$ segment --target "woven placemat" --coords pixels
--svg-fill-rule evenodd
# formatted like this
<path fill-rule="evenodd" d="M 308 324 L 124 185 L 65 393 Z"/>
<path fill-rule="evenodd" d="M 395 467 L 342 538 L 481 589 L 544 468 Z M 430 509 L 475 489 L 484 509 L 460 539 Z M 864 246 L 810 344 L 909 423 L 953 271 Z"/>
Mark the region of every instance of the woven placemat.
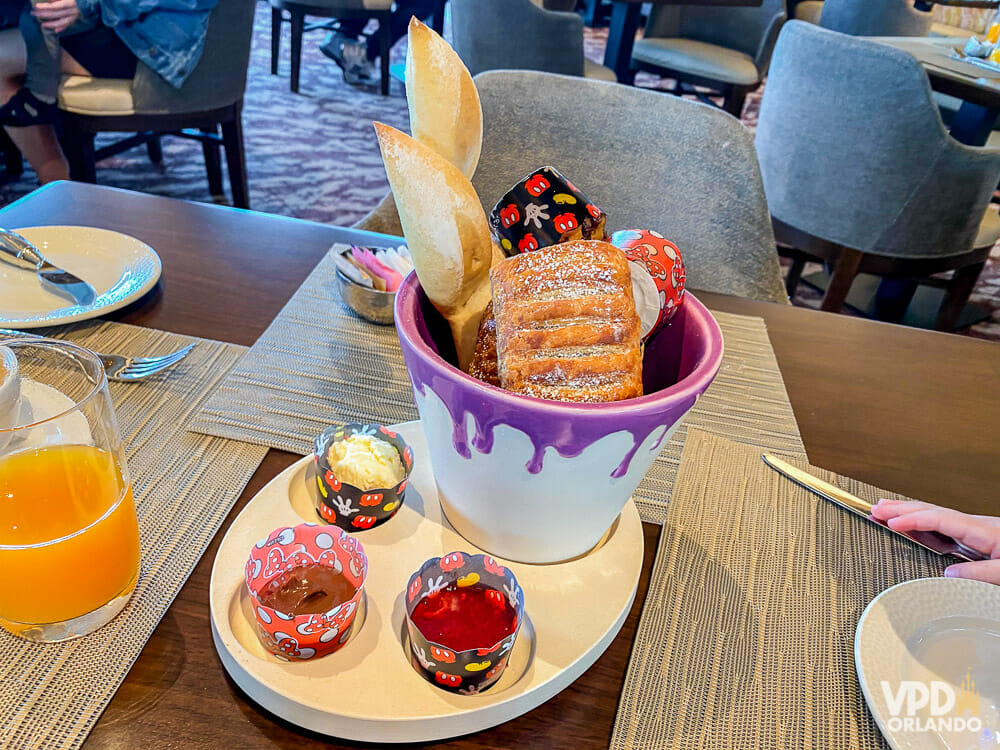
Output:
<path fill-rule="evenodd" d="M 255 344 L 215 392 L 190 426 L 192 430 L 280 449 L 303 455 L 312 451 L 314 437 L 328 425 L 356 421 L 392 424 L 418 418 L 394 326 L 369 323 L 353 314 L 340 299 L 331 253 L 323 258 Z"/>
<path fill-rule="evenodd" d="M 244 347 L 104 321 L 60 330 L 58 335 L 99 351 L 133 354 L 164 354 L 195 340 L 198 344 L 186 359 L 167 371 L 137 383 L 110 383 L 137 503 L 141 543 L 141 573 L 136 590 L 122 614 L 92 635 L 62 644 L 44 645 L 29 643 L 0 630 L 0 748 L 9 749 L 79 748 L 209 543 L 231 507 L 265 455 L 266 448 L 188 432 L 187 422 L 245 351 Z"/>
<path fill-rule="evenodd" d="M 788 455 L 805 456 L 805 451 L 794 415 L 763 319 L 713 311 L 723 333 L 725 352 L 718 376 L 684 419 L 635 492 L 634 498 L 643 521 L 663 524 L 688 430 L 697 428 L 738 441 Z"/>
<path fill-rule="evenodd" d="M 189 428 L 203 433 L 265 445 L 304 455 L 312 450 L 314 437 L 327 425 L 355 421 L 389 424 L 418 418 L 394 326 L 373 325 L 356 317 L 340 302 L 332 256 L 327 254 L 257 342 L 215 392 Z M 726 352 L 717 378 L 686 418 L 636 491 L 635 498 L 643 520 L 662 524 L 688 425 L 788 454 L 806 454 L 763 319 L 724 313 L 714 313 L 723 332 Z"/>
<path fill-rule="evenodd" d="M 942 573 L 943 559 L 893 535 L 809 493 L 764 465 L 758 449 L 690 429 L 636 637 L 611 742 L 611 748 L 669 748 L 676 750 L 711 748 L 847 748 L 867 750 L 886 746 L 866 707 L 854 666 L 853 643 L 856 624 L 864 608 L 880 591 L 905 580 Z M 817 469 L 810 470 L 870 501 L 897 496 Z"/>

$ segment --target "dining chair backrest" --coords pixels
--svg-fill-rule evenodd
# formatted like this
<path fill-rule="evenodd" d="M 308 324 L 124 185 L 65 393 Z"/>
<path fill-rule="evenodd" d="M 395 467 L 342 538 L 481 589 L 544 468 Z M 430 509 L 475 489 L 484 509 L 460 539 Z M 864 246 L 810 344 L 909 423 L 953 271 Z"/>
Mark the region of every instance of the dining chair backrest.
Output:
<path fill-rule="evenodd" d="M 796 229 L 848 248 L 894 257 L 946 257 L 969 252 L 1000 172 L 1000 153 L 961 145 L 945 132 L 923 67 L 908 53 L 876 42 L 833 32 L 801 21 L 787 23 L 778 39 L 760 110 L 756 134 L 756 146 L 771 215 Z"/>
<path fill-rule="evenodd" d="M 835 31 L 856 36 L 927 36 L 932 22 L 931 13 L 915 10 L 912 0 L 825 0 L 820 18 L 820 26 Z"/>
<path fill-rule="evenodd" d="M 785 0 L 765 0 L 758 6 L 741 7 L 735 6 L 697 6 L 653 5 L 645 29 L 644 36 L 654 38 L 683 38 L 712 44 L 740 51 L 752 57 L 761 71 L 766 72 L 768 62 L 779 28 L 785 16 Z"/>
<path fill-rule="evenodd" d="M 255 3 L 248 0 L 220 0 L 209 16 L 203 53 L 197 65 L 179 89 L 173 87 L 148 67 L 140 63 L 132 84 L 132 93 L 135 111 L 142 114 L 158 114 L 206 111 L 225 107 L 242 99 L 245 90 L 251 43 Z"/>
<path fill-rule="evenodd" d="M 608 230 L 652 229 L 675 241 L 685 258 L 688 287 L 770 301 L 785 301 L 771 226 L 751 137 L 739 121 L 716 108 L 683 99 L 612 83 L 529 71 L 491 71 L 475 77 L 485 117 L 483 147 L 473 183 L 487 212 L 518 180 L 544 164 L 556 167 L 608 215 Z"/>
<path fill-rule="evenodd" d="M 577 13 L 547 10 L 531 0 L 451 0 L 453 47 L 473 75 L 492 69 L 528 69 L 579 76 L 584 75 L 583 20 Z"/>

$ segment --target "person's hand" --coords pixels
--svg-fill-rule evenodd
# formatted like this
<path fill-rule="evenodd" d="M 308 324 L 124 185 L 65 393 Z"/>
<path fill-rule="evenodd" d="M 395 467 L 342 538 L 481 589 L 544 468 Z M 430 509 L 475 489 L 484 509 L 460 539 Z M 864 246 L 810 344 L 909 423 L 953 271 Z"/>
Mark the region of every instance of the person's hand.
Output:
<path fill-rule="evenodd" d="M 967 547 L 986 554 L 992 559 L 986 561 L 968 562 L 951 565 L 945 571 L 945 576 L 979 580 L 1000 585 L 1000 518 L 988 516 L 972 515 L 918 501 L 900 501 L 881 499 L 872 509 L 872 516 L 887 523 L 894 531 L 935 531 L 952 537 Z"/>
<path fill-rule="evenodd" d="M 52 0 L 45 2 L 39 2 L 33 6 L 33 15 L 40 20 L 42 28 L 58 34 L 66 30 L 80 15 L 76 0 Z"/>

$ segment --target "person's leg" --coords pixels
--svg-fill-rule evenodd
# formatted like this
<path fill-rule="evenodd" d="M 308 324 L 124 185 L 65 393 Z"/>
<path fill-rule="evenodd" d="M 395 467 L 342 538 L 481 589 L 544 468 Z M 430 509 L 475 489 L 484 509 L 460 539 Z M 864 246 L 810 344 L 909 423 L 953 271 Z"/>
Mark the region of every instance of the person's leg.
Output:
<path fill-rule="evenodd" d="M 345 81 L 351 84 L 369 84 L 374 78 L 374 68 L 367 56 L 367 42 L 362 32 L 368 23 L 368 19 L 344 19 L 339 22 L 339 29 L 331 32 L 320 46 L 320 51 L 335 62 L 343 70 Z"/>
<path fill-rule="evenodd" d="M 31 165 L 42 183 L 68 177 L 68 167 L 57 142 L 53 128 L 49 124 L 29 127 L 9 127 L 5 128 L 11 139 Z M 16 28 L 0 32 L 0 97 L 5 103 L 20 91 L 26 65 L 26 53 L 25 44 L 21 34 Z"/>
<path fill-rule="evenodd" d="M 352 39 L 359 39 L 368 23 L 368 19 L 364 18 L 353 18 L 351 19 L 340 19 L 338 22 L 340 33 Z"/>
<path fill-rule="evenodd" d="M 330 32 L 318 48 L 326 56 L 331 59 L 346 72 L 348 68 L 344 62 L 344 48 L 360 44 L 362 33 L 367 25 L 369 19 L 363 18 L 337 20 L 338 28 Z"/>
<path fill-rule="evenodd" d="M 65 63 L 69 66 L 75 75 L 89 75 L 100 78 L 132 79 L 135 75 L 138 61 L 134 53 L 128 48 L 113 29 L 102 24 L 96 24 L 91 28 L 72 34 L 65 34 L 60 37 Z M 76 73 L 85 69 L 88 73 Z M 63 66 L 63 72 L 70 72 Z"/>
<path fill-rule="evenodd" d="M 391 45 L 393 45 L 406 35 L 411 17 L 415 17 L 425 22 L 434 13 L 435 3 L 431 0 L 398 0 L 396 6 L 391 15 L 390 27 Z M 367 46 L 368 59 L 374 61 L 379 55 L 379 43 L 378 34 L 369 35 Z"/>
<path fill-rule="evenodd" d="M 0 99 L 4 100 L 8 99 L 20 88 L 23 78 L 26 65 L 26 51 L 23 39 L 17 27 L 0 31 Z"/>
<path fill-rule="evenodd" d="M 136 58 L 111 30 L 99 23 L 98 18 L 79 18 L 60 38 L 61 47 L 56 62 L 54 96 L 57 92 L 62 74 L 81 76 L 116 77 L 127 78 L 134 75 Z M 12 139 L 35 170 L 41 183 L 69 178 L 69 167 L 51 124 L 34 124 L 27 122 L 23 111 L 32 93 L 22 85 L 0 109 L 0 121 Z M 71 48 L 95 64 L 93 69 L 81 63 L 65 48 Z M 33 41 L 35 52 L 40 55 L 48 50 L 39 37 Z M 26 68 L 31 66 L 32 46 L 28 45 Z M 10 118 L 4 119 L 4 113 L 13 106 L 15 110 Z"/>
<path fill-rule="evenodd" d="M 61 74 L 80 76 L 93 76 L 93 73 L 78 62 L 70 53 L 64 49 L 61 51 L 60 64 L 60 68 Z"/>
<path fill-rule="evenodd" d="M 36 98 L 51 105 L 56 101 L 60 79 L 61 48 L 59 38 L 53 33 L 42 28 L 38 20 L 30 13 L 30 4 L 22 14 L 19 21 L 19 28 L 24 41 L 26 52 L 26 62 L 24 84 Z"/>
<path fill-rule="evenodd" d="M 23 127 L 4 127 L 5 131 L 33 168 L 41 184 L 58 180 L 64 180 L 69 178 L 68 164 L 56 137 L 54 128 L 49 124 Z"/>
<path fill-rule="evenodd" d="M 55 104 L 60 76 L 59 68 L 61 55 L 58 38 L 54 34 L 44 31 L 28 4 L 20 15 L 19 26 L 20 44 L 8 44 L 7 65 L 12 66 L 3 77 L 3 103 L 0 107 L 0 125 L 8 127 L 25 127 L 50 124 L 54 121 L 57 111 Z M 19 67 L 20 75 L 15 72 Z"/>
<path fill-rule="evenodd" d="M 54 128 L 50 125 L 37 125 L 22 127 L 4 127 L 7 133 L 35 171 L 40 183 L 69 179 L 69 167 L 56 136 Z M 90 73 L 66 53 L 62 51 L 60 61 L 60 72 L 72 75 L 90 75 Z M 8 78 L 1 79 L 6 85 L 2 95 L 8 98 L 19 91 L 19 82 L 13 84 L 14 90 L 10 91 L 11 85 Z M 11 69 L 0 64 L 0 72 Z M 0 59 L 7 60 L 8 56 L 0 53 Z"/>

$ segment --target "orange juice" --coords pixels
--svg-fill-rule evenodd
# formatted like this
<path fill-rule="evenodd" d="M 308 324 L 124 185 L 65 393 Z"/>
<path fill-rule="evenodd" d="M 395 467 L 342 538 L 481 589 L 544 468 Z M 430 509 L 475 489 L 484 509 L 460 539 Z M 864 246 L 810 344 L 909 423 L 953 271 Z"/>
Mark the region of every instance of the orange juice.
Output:
<path fill-rule="evenodd" d="M 131 488 L 111 453 L 87 445 L 60 445 L 26 450 L 0 458 L 0 618 L 13 625 L 63 622 L 98 609 L 119 596 L 131 594 L 137 577 L 139 554 L 138 527 Z"/>

